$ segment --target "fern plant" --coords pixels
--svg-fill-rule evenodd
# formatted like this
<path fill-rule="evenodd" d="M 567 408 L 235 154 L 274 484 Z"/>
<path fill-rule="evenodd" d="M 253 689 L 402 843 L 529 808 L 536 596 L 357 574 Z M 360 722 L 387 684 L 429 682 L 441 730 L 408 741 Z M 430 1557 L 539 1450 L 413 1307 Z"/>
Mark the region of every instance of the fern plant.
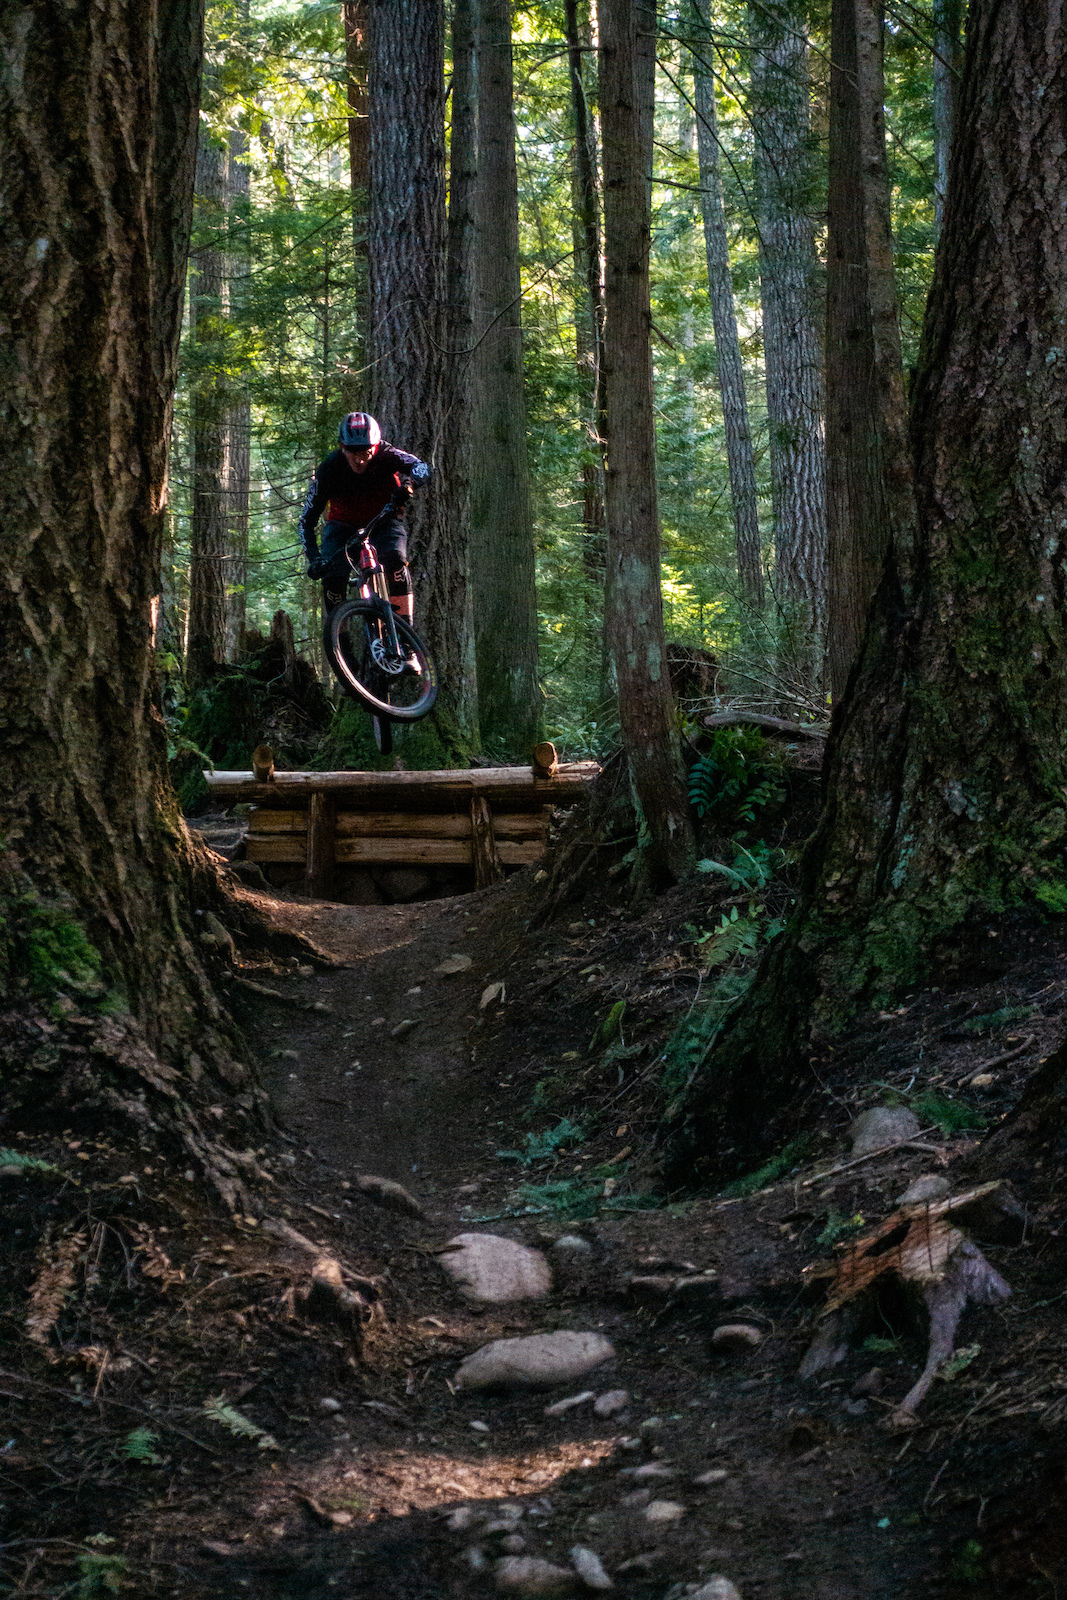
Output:
<path fill-rule="evenodd" d="M 153 1448 L 160 1436 L 149 1428 L 141 1426 L 127 1434 L 122 1444 L 122 1453 L 125 1459 L 149 1465 L 161 1464 L 162 1458 Z"/>
<path fill-rule="evenodd" d="M 728 826 L 752 824 L 760 810 L 780 802 L 783 795 L 780 779 L 780 768 L 762 735 L 755 729 L 741 725 L 716 729 L 711 736 L 711 747 L 697 759 L 689 773 L 689 800 L 699 818 L 713 813 Z"/>
<path fill-rule="evenodd" d="M 271 1435 L 226 1403 L 223 1396 L 208 1398 L 204 1403 L 204 1411 L 209 1419 L 225 1427 L 235 1436 L 255 1441 L 259 1449 L 280 1449 L 278 1443 Z"/>

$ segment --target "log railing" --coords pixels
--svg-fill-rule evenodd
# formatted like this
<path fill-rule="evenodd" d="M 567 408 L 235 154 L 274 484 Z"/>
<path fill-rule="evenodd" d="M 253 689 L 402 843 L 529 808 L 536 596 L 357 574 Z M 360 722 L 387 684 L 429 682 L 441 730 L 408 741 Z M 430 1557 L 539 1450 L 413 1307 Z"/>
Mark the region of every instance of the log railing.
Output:
<path fill-rule="evenodd" d="M 507 868 L 536 863 L 543 853 L 552 808 L 572 803 L 600 771 L 596 763 L 557 763 L 550 746 L 538 746 L 535 767 L 480 768 L 429 772 L 287 772 L 274 770 L 267 750 L 257 750 L 257 770 L 272 772 L 263 780 L 246 771 L 204 773 L 212 796 L 223 803 L 252 802 L 246 848 L 248 859 L 264 864 L 303 865 L 307 891 L 319 898 L 329 898 L 337 866 L 464 866 L 472 868 L 476 888 L 498 880 Z"/>

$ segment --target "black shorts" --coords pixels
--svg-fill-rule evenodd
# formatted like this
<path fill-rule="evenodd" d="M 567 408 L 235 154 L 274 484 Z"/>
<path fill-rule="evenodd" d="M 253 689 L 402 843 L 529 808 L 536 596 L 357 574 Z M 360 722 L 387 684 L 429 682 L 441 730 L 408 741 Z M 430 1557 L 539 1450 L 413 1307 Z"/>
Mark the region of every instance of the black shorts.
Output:
<path fill-rule="evenodd" d="M 385 570 L 390 596 L 403 596 L 413 592 L 407 561 L 407 529 L 398 517 L 390 517 L 377 525 L 371 536 L 370 543 Z M 324 525 L 321 546 L 322 559 L 330 564 L 323 576 L 323 596 L 326 609 L 331 609 L 346 598 L 353 571 L 344 552 L 345 544 L 359 533 L 359 528 L 342 523 L 329 522 Z"/>

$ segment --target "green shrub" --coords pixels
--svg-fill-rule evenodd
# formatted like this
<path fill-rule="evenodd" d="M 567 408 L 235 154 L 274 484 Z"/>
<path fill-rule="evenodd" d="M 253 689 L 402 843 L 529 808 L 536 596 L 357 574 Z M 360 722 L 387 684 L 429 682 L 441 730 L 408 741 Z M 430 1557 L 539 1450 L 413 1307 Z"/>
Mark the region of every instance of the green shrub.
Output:
<path fill-rule="evenodd" d="M 710 749 L 701 754 L 689 772 L 689 799 L 698 817 L 713 816 L 717 823 L 728 829 L 754 822 L 757 811 L 780 803 L 785 796 L 781 781 L 781 762 L 758 730 L 741 725 L 713 730 Z"/>

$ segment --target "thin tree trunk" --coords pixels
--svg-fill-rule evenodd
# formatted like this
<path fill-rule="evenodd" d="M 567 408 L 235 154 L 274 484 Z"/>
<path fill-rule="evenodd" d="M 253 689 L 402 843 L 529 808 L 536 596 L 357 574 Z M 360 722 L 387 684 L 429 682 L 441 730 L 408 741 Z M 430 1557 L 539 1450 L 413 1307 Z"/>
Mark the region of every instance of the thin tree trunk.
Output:
<path fill-rule="evenodd" d="M 746 606 L 761 612 L 765 602 L 754 451 L 749 420 L 744 368 L 740 350 L 721 180 L 714 79 L 706 56 L 711 48 L 707 0 L 693 0 L 696 17 L 706 37 L 694 59 L 697 142 L 707 271 L 716 351 L 718 381 L 723 412 L 735 536 L 735 550 L 740 591 Z"/>
<path fill-rule="evenodd" d="M 675 708 L 667 671 L 663 627 L 651 351 L 651 317 L 649 288 L 651 127 L 646 49 L 638 50 L 638 32 L 651 32 L 653 20 L 631 0 L 604 0 L 600 10 L 599 63 L 604 175 L 606 455 L 606 496 L 608 531 L 606 627 L 618 688 L 620 719 L 635 801 L 642 821 L 641 871 L 646 882 L 655 887 L 680 878 L 691 869 L 695 845 L 683 780 Z"/>
<path fill-rule="evenodd" d="M 835 700 L 841 697 L 861 642 L 869 607 L 898 529 L 910 527 L 915 513 L 891 237 L 890 185 L 885 148 L 881 0 L 835 0 L 832 28 L 827 309 L 827 448 L 829 571 L 828 679 Z"/>
<path fill-rule="evenodd" d="M 193 492 L 190 537 L 189 601 L 186 670 L 189 686 L 195 690 L 208 683 L 226 656 L 228 524 L 226 501 L 226 441 L 224 380 L 217 363 L 223 318 L 226 255 L 219 242 L 201 246 L 195 253 L 190 278 L 190 319 L 193 339 L 203 362 L 191 390 Z M 207 224 L 221 234 L 225 215 L 227 152 L 222 146 L 204 138 L 198 152 L 196 168 L 196 201 Z"/>
<path fill-rule="evenodd" d="M 478 167 L 474 287 L 477 348 L 472 370 L 474 457 L 472 462 L 471 553 L 480 730 L 483 743 L 523 758 L 540 736 L 541 700 L 537 674 L 537 628 L 534 543 L 527 448 L 522 335 L 510 0 L 480 0 L 478 42 Z"/>
<path fill-rule="evenodd" d="M 795 633 L 795 657 L 802 675 L 815 687 L 821 675 L 825 628 L 826 529 L 821 366 L 816 258 L 812 217 L 807 16 L 799 0 L 763 0 L 752 10 L 752 117 L 756 148 L 762 301 L 775 543 L 775 594 Z"/>
<path fill-rule="evenodd" d="M 564 9 L 573 133 L 572 154 L 573 235 L 575 259 L 575 340 L 577 366 L 586 386 L 590 436 L 595 458 L 583 465 L 583 523 L 586 531 L 586 569 L 603 577 L 604 512 L 603 507 L 603 345 L 604 305 L 595 130 L 586 95 L 583 58 L 591 40 L 590 30 L 579 25 L 577 0 L 565 0 Z"/>
<path fill-rule="evenodd" d="M 372 409 L 386 438 L 441 468 L 446 396 L 444 106 L 442 7 L 419 0 L 374 0 L 369 81 L 371 132 L 368 327 Z M 447 501 L 433 484 L 410 513 L 412 566 L 416 584 L 416 626 L 425 635 L 437 661 L 442 684 L 433 718 L 448 753 L 458 761 L 469 756 L 474 710 L 474 685 L 471 679 L 466 529 L 449 520 Z"/>
<path fill-rule="evenodd" d="M 199 961 L 189 899 L 193 863 L 166 775 L 166 736 L 155 693 L 150 616 L 159 589 L 169 430 L 189 233 L 199 100 L 203 13 L 199 0 L 175 0 L 164 12 L 139 0 L 102 0 L 91 6 L 42 6 L 29 0 L 0 9 L 0 202 L 5 220 L 0 268 L 0 370 L 6 402 L 0 418 L 0 722 L 5 752 L 4 858 L 0 872 L 0 990 L 12 1009 L 6 1033 L 5 1112 L 51 1105 L 65 1120 L 89 1105 L 106 1124 L 129 1118 L 148 1147 L 181 1129 L 185 1154 L 213 1170 L 232 1204 L 239 1186 L 236 1166 L 221 1175 L 207 1130 L 223 1061 L 230 1085 L 248 1082 L 247 1070 L 230 1060 L 225 1018 Z M 50 1053 L 41 1050 L 35 1015 L 59 1018 L 74 1011 L 78 1031 L 52 1020 Z M 23 1035 L 32 1069 L 19 1075 Z"/>
<path fill-rule="evenodd" d="M 233 663 L 243 658 L 247 616 L 248 555 L 251 457 L 251 407 L 247 394 L 232 399 L 226 410 L 226 493 L 228 561 L 225 574 L 227 591 L 226 660 Z M 247 289 L 247 237 L 243 223 L 249 195 L 249 169 L 245 160 L 249 145 L 244 131 L 234 130 L 230 133 L 227 194 L 230 231 L 238 234 L 238 242 L 227 253 L 228 311 L 231 318 L 242 308 Z M 242 227 L 234 229 L 234 208 L 241 208 Z"/>
<path fill-rule="evenodd" d="M 352 202 L 353 254 L 360 356 L 366 344 L 368 249 L 368 195 L 370 171 L 370 122 L 368 89 L 369 51 L 369 26 L 372 13 L 370 0 L 342 0 L 342 19 L 346 50 L 346 88 L 350 179 Z"/>
<path fill-rule="evenodd" d="M 675 1147 L 675 1178 L 745 1167 L 795 1120 L 797 1101 L 818 1075 L 818 1059 L 860 1004 L 879 1004 L 958 969 L 984 924 L 1007 913 L 1067 906 L 1064 841 L 1067 836 L 1067 604 L 1060 578 L 1067 556 L 1063 495 L 1067 374 L 1061 331 L 1067 322 L 1067 232 L 1061 152 L 1067 145 L 1067 21 L 1061 11 L 1026 0 L 972 0 L 946 208 L 915 383 L 910 429 L 918 509 L 911 526 L 897 529 L 845 699 L 836 711 L 826 762 L 826 805 L 802 868 L 800 904 L 791 925 L 771 947 L 745 1002 L 694 1077 Z"/>
<path fill-rule="evenodd" d="M 951 145 L 954 128 L 963 50 L 962 31 L 964 0 L 934 0 L 933 11 L 934 37 L 933 86 L 933 110 L 935 177 L 935 221 L 938 234 L 942 225 Z"/>
<path fill-rule="evenodd" d="M 477 0 L 454 0 L 452 15 L 451 129 L 445 289 L 446 305 L 445 341 L 447 350 L 445 424 L 441 450 L 442 472 L 433 492 L 440 497 L 446 525 L 462 534 L 470 528 L 473 433 L 470 425 L 471 365 L 474 349 L 472 288 L 475 230 L 475 199 L 478 153 L 477 130 Z M 462 679 L 466 686 L 464 736 L 471 752 L 478 748 L 473 605 L 468 539 L 461 537 L 456 543 L 453 559 L 462 566 L 457 592 L 464 598 L 457 641 L 463 652 Z"/>

